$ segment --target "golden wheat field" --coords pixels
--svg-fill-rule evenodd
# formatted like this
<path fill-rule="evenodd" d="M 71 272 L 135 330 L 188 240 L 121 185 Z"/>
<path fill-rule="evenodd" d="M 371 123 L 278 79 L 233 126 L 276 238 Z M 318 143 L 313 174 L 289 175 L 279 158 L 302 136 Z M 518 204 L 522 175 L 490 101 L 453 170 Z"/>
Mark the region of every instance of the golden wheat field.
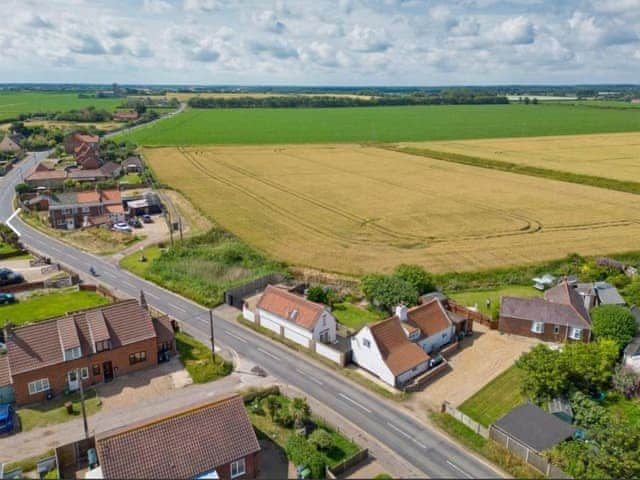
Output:
<path fill-rule="evenodd" d="M 615 179 L 640 182 L 640 133 L 616 133 L 612 134 L 596 134 L 584 135 L 489 139 L 457 141 L 427 142 L 413 142 L 400 144 L 403 146 L 422 147 L 429 149 L 503 161 L 556 170 Z"/>
<path fill-rule="evenodd" d="M 640 196 L 440 161 L 366 146 L 338 145 L 186 147 L 180 148 L 147 148 L 144 153 L 161 182 L 180 190 L 199 208 L 222 226 L 253 246 L 291 264 L 349 274 L 388 271 L 400 263 L 418 263 L 435 272 L 473 270 L 534 262 L 561 257 L 569 253 L 598 254 L 637 249 L 640 236 Z"/>

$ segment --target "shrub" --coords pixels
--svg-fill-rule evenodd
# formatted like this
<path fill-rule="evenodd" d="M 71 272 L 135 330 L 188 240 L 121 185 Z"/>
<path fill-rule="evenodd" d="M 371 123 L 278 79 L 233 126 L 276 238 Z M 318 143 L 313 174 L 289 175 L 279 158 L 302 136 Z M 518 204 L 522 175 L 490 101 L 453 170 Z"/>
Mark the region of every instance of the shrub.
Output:
<path fill-rule="evenodd" d="M 15 186 L 15 192 L 19 195 L 31 191 L 31 189 L 27 184 L 23 183 L 20 183 Z"/>
<path fill-rule="evenodd" d="M 417 291 L 419 296 L 420 295 L 431 292 L 435 290 L 435 288 L 432 276 L 422 267 L 418 265 L 401 264 L 397 266 L 394 271 L 394 275 L 412 285 Z"/>
<path fill-rule="evenodd" d="M 368 300 L 377 307 L 388 310 L 401 303 L 409 305 L 413 305 L 417 304 L 418 298 L 418 291 L 412 284 L 398 277 L 374 274 L 363 277 L 362 282 L 362 289 Z"/>
<path fill-rule="evenodd" d="M 316 479 L 325 478 L 325 461 L 323 457 L 314 446 L 301 435 L 294 434 L 289 437 L 284 448 L 288 458 L 296 465 L 305 465 L 310 469 L 312 478 Z"/>
<path fill-rule="evenodd" d="M 328 302 L 328 295 L 324 288 L 320 285 L 316 285 L 310 287 L 307 291 L 307 300 L 318 303 L 327 304 Z"/>
<path fill-rule="evenodd" d="M 308 441 L 314 445 L 320 450 L 326 450 L 330 449 L 333 445 L 333 439 L 330 433 L 323 429 L 316 429 L 309 437 Z"/>
<path fill-rule="evenodd" d="M 621 350 L 632 340 L 636 333 L 637 327 L 635 319 L 628 309 L 615 305 L 602 305 L 593 309 L 591 313 L 592 321 L 592 330 L 597 339 L 612 339 Z"/>
<path fill-rule="evenodd" d="M 633 370 L 626 368 L 622 365 L 618 365 L 613 375 L 612 382 L 615 390 L 624 395 L 627 400 L 637 394 L 640 389 L 640 378 Z"/>

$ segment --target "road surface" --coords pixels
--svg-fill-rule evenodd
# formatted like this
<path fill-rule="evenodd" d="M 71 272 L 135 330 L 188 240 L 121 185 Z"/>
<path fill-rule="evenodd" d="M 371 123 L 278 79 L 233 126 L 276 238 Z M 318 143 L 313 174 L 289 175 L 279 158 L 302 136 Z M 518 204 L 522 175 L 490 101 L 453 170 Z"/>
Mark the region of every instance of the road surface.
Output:
<path fill-rule="evenodd" d="M 282 346 L 236 323 L 215 317 L 216 340 L 264 368 L 272 375 L 312 396 L 351 421 L 429 477 L 443 478 L 493 478 L 501 476 L 499 472 L 450 441 L 445 437 L 403 412 L 394 405 L 350 381 L 340 374 L 292 353 L 286 346 Z M 12 200 L 14 187 L 43 154 L 32 154 L 0 180 L 0 220 L 6 222 L 20 234 L 23 245 L 87 275 L 92 265 L 99 274 L 98 280 L 110 288 L 132 297 L 138 297 L 140 290 L 144 291 L 148 303 L 188 325 L 198 338 L 207 342 L 209 338 L 208 310 L 178 295 L 161 288 L 111 264 L 105 259 L 83 252 L 47 236 L 24 223 L 13 211 Z"/>

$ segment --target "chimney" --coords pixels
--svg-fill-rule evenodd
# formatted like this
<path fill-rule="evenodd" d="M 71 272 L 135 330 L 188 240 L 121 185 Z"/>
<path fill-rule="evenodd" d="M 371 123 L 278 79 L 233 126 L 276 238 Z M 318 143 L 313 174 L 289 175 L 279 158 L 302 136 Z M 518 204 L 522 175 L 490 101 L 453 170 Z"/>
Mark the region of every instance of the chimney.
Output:
<path fill-rule="evenodd" d="M 140 290 L 140 294 L 139 301 L 140 307 L 144 309 L 148 309 L 148 305 L 144 294 L 143 290 Z"/>
<path fill-rule="evenodd" d="M 407 307 L 403 304 L 401 304 L 395 307 L 395 314 L 401 321 L 406 322 L 408 319 L 408 311 Z"/>

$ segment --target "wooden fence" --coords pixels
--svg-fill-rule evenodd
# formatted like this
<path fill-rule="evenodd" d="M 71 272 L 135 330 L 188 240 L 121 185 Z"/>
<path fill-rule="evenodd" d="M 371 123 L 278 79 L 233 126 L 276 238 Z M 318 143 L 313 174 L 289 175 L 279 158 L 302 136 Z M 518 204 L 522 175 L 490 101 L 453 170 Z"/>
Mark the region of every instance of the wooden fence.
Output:
<path fill-rule="evenodd" d="M 489 429 L 485 427 L 451 405 L 449 402 L 445 401 L 442 408 L 444 412 L 450 415 L 476 433 L 480 435 L 485 438 L 490 438 L 490 434 Z"/>
<path fill-rule="evenodd" d="M 488 327 L 491 329 L 498 329 L 498 323 L 493 321 L 490 317 L 485 315 L 480 312 L 458 304 L 450 299 L 449 298 L 448 302 L 450 310 L 454 313 L 462 315 L 472 319 L 472 320 Z"/>

